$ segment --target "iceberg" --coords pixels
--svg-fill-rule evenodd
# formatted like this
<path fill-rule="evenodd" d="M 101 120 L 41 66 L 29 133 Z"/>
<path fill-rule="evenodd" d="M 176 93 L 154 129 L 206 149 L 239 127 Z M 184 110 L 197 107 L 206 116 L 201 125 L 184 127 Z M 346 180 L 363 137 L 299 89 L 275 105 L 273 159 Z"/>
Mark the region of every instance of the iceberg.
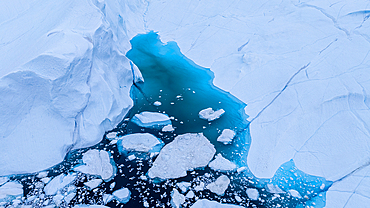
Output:
<path fill-rule="evenodd" d="M 163 126 L 170 125 L 171 123 L 171 121 L 168 115 L 160 113 L 154 112 L 149 112 L 145 111 L 135 115 L 134 116 L 131 121 L 142 127 L 153 128 L 161 127 Z"/>
<path fill-rule="evenodd" d="M 179 193 L 177 189 L 173 189 L 171 193 L 171 200 L 170 202 L 173 208 L 179 208 L 183 206 L 181 206 L 185 201 L 185 196 Z"/>
<path fill-rule="evenodd" d="M 91 189 L 93 189 L 97 187 L 102 183 L 102 179 L 91 179 L 93 180 L 89 180 L 89 181 L 84 183 L 84 185 L 90 188 Z"/>
<path fill-rule="evenodd" d="M 201 133 L 196 134 L 192 133 L 188 133 L 181 135 L 177 136 L 173 141 L 163 147 L 158 156 L 155 160 L 152 167 L 148 171 L 148 176 L 151 178 L 169 179 L 182 177 L 187 175 L 187 172 L 196 168 L 205 167 L 213 157 L 216 151 L 214 147 L 205 136 Z"/>
<path fill-rule="evenodd" d="M 258 200 L 259 196 L 259 193 L 257 189 L 252 188 L 248 188 L 246 191 L 246 192 L 248 196 L 251 200 Z"/>
<path fill-rule="evenodd" d="M 21 183 L 11 181 L 6 183 L 5 184 L 0 186 L 0 202 L 5 201 L 3 200 L 8 200 L 8 198 L 14 198 L 18 196 L 23 196 L 23 187 Z"/>
<path fill-rule="evenodd" d="M 70 173 L 72 174 L 64 175 L 66 174 L 61 174 L 55 177 L 44 187 L 44 191 L 46 195 L 56 195 L 58 191 L 64 188 L 70 184 L 77 178 L 77 174 L 75 173 Z"/>

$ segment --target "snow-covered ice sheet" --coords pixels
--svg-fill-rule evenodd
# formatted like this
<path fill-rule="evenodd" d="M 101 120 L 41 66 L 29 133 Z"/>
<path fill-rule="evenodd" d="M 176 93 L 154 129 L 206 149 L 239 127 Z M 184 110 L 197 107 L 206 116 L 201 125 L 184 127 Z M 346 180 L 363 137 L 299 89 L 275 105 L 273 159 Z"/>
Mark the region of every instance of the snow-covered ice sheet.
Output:
<path fill-rule="evenodd" d="M 368 10 L 370 6 L 366 0 L 332 2 L 327 0 L 299 1 L 216 1 L 205 0 L 188 2 L 172 1 L 151 2 L 145 15 L 147 29 L 158 31 L 163 41 L 176 41 L 185 55 L 198 64 L 210 68 L 215 74 L 214 84 L 236 96 L 248 105 L 245 109 L 250 121 L 251 144 L 248 156 L 248 167 L 258 177 L 271 178 L 280 165 L 292 159 L 300 170 L 312 175 L 321 176 L 333 181 L 338 181 L 360 167 L 368 165 L 370 154 L 369 107 L 370 73 L 368 69 L 370 64 L 369 48 L 370 48 Z M 343 201 L 347 201 L 348 197 L 360 204 L 368 202 L 366 198 L 359 195 L 346 194 L 342 192 L 329 190 L 327 204 L 333 207 L 342 207 L 339 198 L 343 197 Z M 352 192 L 348 185 L 340 190 Z M 360 182 L 359 189 L 365 185 Z"/>
<path fill-rule="evenodd" d="M 213 157 L 216 151 L 214 147 L 204 135 L 202 134 L 187 133 L 182 135 L 177 136 L 173 141 L 163 147 L 158 156 L 155 160 L 152 167 L 148 171 L 148 176 L 152 178 L 156 178 L 157 177 L 163 179 L 179 178 L 187 175 L 187 171 L 189 171 L 196 168 L 205 167 Z"/>
<path fill-rule="evenodd" d="M 145 111 L 135 115 L 134 116 L 131 121 L 135 123 L 140 126 L 144 127 L 153 128 L 165 126 L 171 124 L 171 121 L 168 115 L 160 113 L 154 112 L 149 112 Z"/>

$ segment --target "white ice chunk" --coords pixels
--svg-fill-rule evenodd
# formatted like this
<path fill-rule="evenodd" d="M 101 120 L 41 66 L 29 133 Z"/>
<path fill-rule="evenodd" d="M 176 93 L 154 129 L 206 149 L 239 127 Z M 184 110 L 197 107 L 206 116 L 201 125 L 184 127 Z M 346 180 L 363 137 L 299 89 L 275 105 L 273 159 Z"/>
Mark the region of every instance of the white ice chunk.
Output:
<path fill-rule="evenodd" d="M 13 197 L 22 196 L 23 194 L 23 188 L 22 184 L 21 184 L 17 182 L 11 181 L 4 184 L 5 185 L 0 186 L 0 202 L 8 197 Z"/>
<path fill-rule="evenodd" d="M 168 115 L 161 113 L 155 112 L 151 112 L 145 111 L 138 114 L 134 115 L 134 117 L 130 120 L 140 126 L 150 128 L 155 128 L 171 124 L 171 121 Z"/>
<path fill-rule="evenodd" d="M 62 189 L 68 185 L 73 181 L 76 179 L 77 175 L 76 173 L 70 173 L 72 174 L 64 175 L 66 174 L 61 174 L 55 177 L 44 187 L 44 191 L 46 195 L 55 195 L 58 191 Z"/>
<path fill-rule="evenodd" d="M 42 171 L 44 172 L 39 172 L 36 177 L 39 178 L 43 178 L 47 177 L 48 173 L 47 171 Z"/>
<path fill-rule="evenodd" d="M 160 101 L 156 101 L 152 104 L 156 106 L 161 106 L 162 104 Z"/>
<path fill-rule="evenodd" d="M 185 201 L 185 196 L 179 193 L 177 189 L 173 189 L 171 193 L 171 202 L 170 202 L 173 208 L 180 208 L 181 206 Z"/>
<path fill-rule="evenodd" d="M 184 197 L 191 199 L 189 198 L 194 198 L 195 196 L 194 192 L 191 190 L 186 194 L 186 196 Z"/>
<path fill-rule="evenodd" d="M 115 197 L 110 194 L 103 194 L 103 200 L 104 204 L 106 204 L 110 202 L 110 201 Z"/>
<path fill-rule="evenodd" d="M 211 108 L 207 108 L 202 110 L 199 112 L 199 118 L 206 120 L 211 121 L 215 120 L 221 117 L 225 112 L 223 109 L 218 109 L 220 110 L 215 111 Z"/>
<path fill-rule="evenodd" d="M 216 151 L 214 147 L 205 136 L 201 133 L 197 134 L 191 133 L 181 135 L 177 136 L 172 142 L 164 146 L 148 172 L 148 176 L 152 178 L 158 177 L 164 179 L 177 178 L 182 177 L 187 175 L 187 171 L 191 170 L 195 168 L 202 167 L 206 166 L 212 158 Z"/>
<path fill-rule="evenodd" d="M 218 195 L 223 195 L 226 190 L 228 187 L 230 183 L 230 179 L 225 175 L 222 175 L 216 179 L 217 180 L 207 185 L 206 188 L 210 190 L 212 192 Z"/>
<path fill-rule="evenodd" d="M 84 183 L 84 185 L 90 188 L 91 189 L 93 189 L 97 187 L 101 184 L 102 180 L 100 179 L 93 179 L 89 181 Z"/>
<path fill-rule="evenodd" d="M 191 185 L 191 183 L 187 182 L 181 182 L 176 184 L 177 186 L 181 191 L 182 193 L 183 191 L 183 193 L 187 191 Z"/>
<path fill-rule="evenodd" d="M 171 124 L 164 126 L 162 129 L 163 132 L 173 132 L 175 130 Z"/>
<path fill-rule="evenodd" d="M 231 143 L 236 133 L 233 130 L 229 129 L 224 129 L 221 134 L 217 139 L 217 141 L 222 143 L 226 145 Z"/>
<path fill-rule="evenodd" d="M 131 192 L 130 192 L 128 188 L 124 188 L 114 191 L 112 195 L 113 195 L 115 199 L 119 201 L 121 203 L 127 203 L 130 199 Z"/>
<path fill-rule="evenodd" d="M 197 201 L 189 208 L 244 208 L 241 206 L 230 204 L 223 204 L 215 201 L 211 201 L 207 199 L 201 199 Z"/>
<path fill-rule="evenodd" d="M 252 188 L 248 188 L 246 191 L 247 194 L 250 199 L 254 200 L 258 200 L 259 196 L 259 193 L 257 189 Z"/>
<path fill-rule="evenodd" d="M 200 182 L 197 186 L 194 187 L 194 190 L 197 191 L 203 191 L 205 187 L 205 183 L 204 182 Z"/>
<path fill-rule="evenodd" d="M 87 151 L 87 152 L 83 154 L 83 161 L 84 165 L 77 166 L 73 169 L 75 170 L 84 173 L 92 175 L 96 175 L 100 176 L 103 180 L 107 180 L 111 178 L 113 176 L 114 172 L 114 168 L 111 162 L 109 153 L 107 151 L 101 150 L 92 149 Z"/>
<path fill-rule="evenodd" d="M 152 151 L 154 147 L 163 143 L 160 139 L 156 138 L 154 135 L 147 133 L 137 133 L 133 134 L 129 134 L 121 137 L 118 139 L 122 142 L 119 143 L 119 148 L 121 148 L 126 151 L 130 151 L 147 152 Z M 156 150 L 159 151 L 159 150 L 160 149 Z"/>
<path fill-rule="evenodd" d="M 279 186 L 272 184 L 267 184 L 267 187 L 266 188 L 268 192 L 276 194 L 285 193 L 285 191 L 283 191 L 283 190 L 279 188 Z"/>
<path fill-rule="evenodd" d="M 294 197 L 298 198 L 302 198 L 302 197 L 299 192 L 293 189 L 287 191 Z"/>
<path fill-rule="evenodd" d="M 107 134 L 106 137 L 108 139 L 113 139 L 117 136 L 117 132 L 111 132 Z"/>
<path fill-rule="evenodd" d="M 228 171 L 232 171 L 236 170 L 237 166 L 232 162 L 225 158 L 220 154 L 220 153 L 216 155 L 214 160 L 210 162 L 208 166 L 212 169 L 218 171 L 224 172 Z"/>
<path fill-rule="evenodd" d="M 64 198 L 64 195 L 60 194 L 56 194 L 58 195 L 53 196 L 53 198 L 52 198 L 54 203 L 57 205 L 58 208 L 62 202 Z"/>
<path fill-rule="evenodd" d="M 91 205 L 83 204 L 79 204 L 77 205 L 76 205 L 72 208 L 87 208 L 85 207 L 92 208 L 109 208 L 109 207 L 102 205 Z"/>

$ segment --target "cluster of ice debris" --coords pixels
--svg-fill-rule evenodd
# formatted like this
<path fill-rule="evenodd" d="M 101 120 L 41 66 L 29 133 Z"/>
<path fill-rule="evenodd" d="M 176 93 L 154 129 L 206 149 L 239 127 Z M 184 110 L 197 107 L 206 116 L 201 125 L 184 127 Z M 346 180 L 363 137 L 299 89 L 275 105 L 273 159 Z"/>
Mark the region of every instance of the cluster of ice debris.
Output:
<path fill-rule="evenodd" d="M 281 189 L 285 186 L 268 183 L 255 178 L 249 174 L 247 167 L 239 167 L 224 157 L 220 153 L 216 154 L 216 149 L 203 134 L 190 133 L 179 135 L 165 145 L 158 137 L 164 133 L 173 134 L 154 127 L 158 118 L 152 116 L 147 121 L 153 125 L 145 127 L 145 131 L 152 131 L 152 133 L 129 133 L 131 124 L 138 125 L 135 119 L 125 119 L 121 128 L 107 134 L 103 142 L 94 147 L 73 152 L 65 163 L 58 167 L 32 175 L 5 177 L 0 178 L 0 207 L 12 207 L 21 206 L 26 208 L 31 207 L 121 207 L 125 205 L 132 207 L 189 207 L 193 208 L 202 207 L 232 208 L 243 207 L 282 207 L 290 203 L 294 205 L 299 204 L 303 194 L 308 200 L 308 196 L 293 189 Z M 156 115 L 160 118 L 164 116 L 157 113 L 151 115 Z"/>

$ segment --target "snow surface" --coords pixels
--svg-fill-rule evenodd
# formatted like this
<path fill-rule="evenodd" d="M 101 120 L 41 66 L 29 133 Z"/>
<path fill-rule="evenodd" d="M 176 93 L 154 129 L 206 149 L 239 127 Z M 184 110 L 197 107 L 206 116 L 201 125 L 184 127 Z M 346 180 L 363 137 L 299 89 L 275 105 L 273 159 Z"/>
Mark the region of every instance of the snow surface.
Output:
<path fill-rule="evenodd" d="M 207 185 L 206 188 L 210 190 L 212 192 L 218 195 L 223 195 L 226 190 L 228 187 L 230 183 L 230 179 L 225 175 L 222 175 L 216 179 L 217 180 Z"/>
<path fill-rule="evenodd" d="M 223 204 L 215 201 L 211 201 L 207 199 L 201 199 L 197 201 L 190 207 L 193 208 L 242 208 L 242 206 L 235 205 L 229 204 Z"/>
<path fill-rule="evenodd" d="M 226 145 L 231 143 L 236 133 L 233 130 L 229 129 L 224 129 L 221 134 L 217 139 L 217 141 L 222 143 Z"/>
<path fill-rule="evenodd" d="M 115 167 L 113 167 L 110 157 L 109 153 L 107 151 L 101 150 L 91 149 L 84 153 L 82 159 L 84 164 L 76 166 L 73 170 L 92 175 L 96 175 L 100 176 L 103 180 L 108 180 L 112 178 L 112 177 L 115 173 Z"/>
<path fill-rule="evenodd" d="M 183 1 L 151 1 L 144 16 L 147 30 L 159 31 L 162 41 L 176 41 L 184 54 L 199 65 L 210 68 L 215 74 L 214 85 L 229 92 L 247 104 L 245 109 L 250 121 L 251 144 L 247 162 L 252 173 L 257 177 L 271 178 L 281 165 L 292 159 L 299 169 L 311 175 L 320 176 L 336 182 L 329 190 L 327 197 L 327 207 L 342 207 L 345 202 L 356 208 L 368 203 L 368 192 L 363 196 L 355 191 L 367 187 L 365 182 L 358 183 L 357 189 L 342 184 L 346 183 L 340 178 L 365 178 L 370 176 L 368 172 L 352 171 L 369 166 L 370 150 L 370 117 L 369 112 L 370 73 L 369 69 L 370 61 L 369 51 L 370 45 L 369 33 L 370 25 L 368 18 L 369 2 L 365 0 L 345 1 L 314 0 L 288 1 L 273 0 L 269 1 L 215 1 L 209 0 L 184 2 Z M 329 191 L 336 187 L 341 187 L 339 191 Z"/>
<path fill-rule="evenodd" d="M 223 172 L 232 171 L 236 170 L 237 166 L 232 162 L 225 158 L 224 158 L 220 153 L 215 156 L 215 159 L 208 164 L 209 167 L 214 170 Z"/>
<path fill-rule="evenodd" d="M 135 114 L 131 121 L 142 127 L 155 128 L 159 126 L 163 126 L 170 125 L 171 123 L 171 121 L 168 115 L 160 113 L 154 112 L 150 112 L 144 111 L 139 114 Z"/>
<path fill-rule="evenodd" d="M 195 168 L 205 167 L 213 157 L 216 151 L 214 147 L 205 136 L 201 133 L 197 134 L 191 133 L 181 135 L 177 136 L 174 140 L 163 147 L 158 156 L 155 160 L 152 167 L 148 171 L 148 176 L 151 178 L 155 178 L 157 177 L 163 179 L 179 178 L 187 175 L 187 171 L 189 171 Z"/>
<path fill-rule="evenodd" d="M 225 112 L 223 109 L 220 109 L 215 111 L 211 108 L 207 108 L 202 110 L 199 112 L 199 118 L 204 119 L 210 121 L 216 120 L 217 119 L 221 117 Z"/>
<path fill-rule="evenodd" d="M 131 134 L 125 135 L 119 138 L 118 148 L 123 150 L 124 151 L 135 151 L 142 152 L 157 151 L 161 150 L 159 148 L 155 149 L 153 149 L 157 146 L 159 146 L 164 143 L 159 139 L 154 136 L 154 135 L 147 133 L 134 133 L 136 134 Z"/>
<path fill-rule="evenodd" d="M 121 203 L 127 203 L 130 199 L 131 193 L 129 189 L 125 188 L 121 188 L 121 189 L 114 191 L 112 194 L 116 200 L 117 200 Z"/>

